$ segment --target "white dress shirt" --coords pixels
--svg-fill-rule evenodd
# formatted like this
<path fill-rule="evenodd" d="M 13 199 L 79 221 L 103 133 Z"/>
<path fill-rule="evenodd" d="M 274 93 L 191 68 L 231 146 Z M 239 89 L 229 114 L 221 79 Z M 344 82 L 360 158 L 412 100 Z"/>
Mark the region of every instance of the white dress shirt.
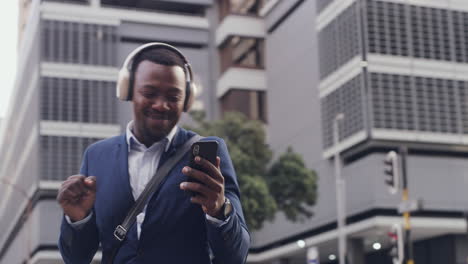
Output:
<path fill-rule="evenodd" d="M 137 200 L 139 196 L 143 191 L 149 181 L 156 172 L 162 154 L 168 150 L 173 139 L 179 127 L 175 126 L 165 138 L 148 147 L 138 141 L 138 140 L 133 133 L 133 120 L 128 123 L 126 130 L 126 139 L 128 147 L 128 168 L 130 185 L 134 199 Z M 146 205 L 142 212 L 136 217 L 137 231 L 138 238 L 140 237 L 141 231 L 141 226 L 145 217 Z M 79 229 L 91 218 L 92 213 L 82 220 L 72 223 L 68 216 L 66 216 L 67 222 L 77 229 Z M 224 221 L 217 219 L 206 214 L 207 220 L 218 227 L 227 223 L 230 217 Z"/>
<path fill-rule="evenodd" d="M 165 138 L 155 143 L 149 147 L 147 147 L 138 140 L 133 133 L 133 121 L 130 121 L 127 126 L 126 133 L 126 137 L 128 148 L 128 164 L 130 185 L 134 199 L 137 200 L 149 181 L 156 172 L 162 154 L 168 150 L 178 128 L 175 126 Z M 144 220 L 146 211 L 146 205 L 143 210 L 136 218 L 138 239 L 140 236 L 141 230 L 141 226 Z"/>

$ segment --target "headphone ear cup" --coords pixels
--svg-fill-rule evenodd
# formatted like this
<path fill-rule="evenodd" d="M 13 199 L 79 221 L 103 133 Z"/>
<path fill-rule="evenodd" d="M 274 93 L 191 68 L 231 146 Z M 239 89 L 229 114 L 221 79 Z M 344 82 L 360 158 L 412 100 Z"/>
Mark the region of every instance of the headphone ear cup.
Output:
<path fill-rule="evenodd" d="M 129 88 L 130 90 L 130 73 L 127 69 L 123 68 L 119 71 L 117 86 L 116 84 L 116 92 L 117 98 L 123 101 L 128 101 L 132 99 L 130 98 L 129 97 L 130 93 Z"/>
<path fill-rule="evenodd" d="M 190 109 L 193 103 L 196 96 L 197 95 L 195 95 L 197 91 L 197 87 L 193 81 L 190 85 L 190 93 L 189 97 L 187 101 L 187 103 L 184 107 L 184 112 L 188 112 Z"/>

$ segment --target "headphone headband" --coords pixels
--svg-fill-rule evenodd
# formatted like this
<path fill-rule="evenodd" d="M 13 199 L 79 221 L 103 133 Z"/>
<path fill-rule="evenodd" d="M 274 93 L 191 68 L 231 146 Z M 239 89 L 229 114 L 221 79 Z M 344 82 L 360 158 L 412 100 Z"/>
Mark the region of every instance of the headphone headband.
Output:
<path fill-rule="evenodd" d="M 152 43 L 147 43 L 142 45 L 138 47 L 130 53 L 127 57 L 124 62 L 123 67 L 129 69 L 127 70 L 132 70 L 129 67 L 133 61 L 134 58 L 140 53 L 147 49 L 153 48 L 157 47 L 166 48 L 175 52 L 179 55 L 179 57 L 183 59 L 184 63 L 185 64 L 189 64 L 183 53 L 173 46 L 165 43 L 159 42 L 150 42 Z"/>
<path fill-rule="evenodd" d="M 183 69 L 185 74 L 186 80 L 186 95 L 184 103 L 184 111 L 187 111 L 190 106 L 191 98 L 193 95 L 194 84 L 192 82 L 193 78 L 193 74 L 192 69 L 186 58 L 182 53 L 182 52 L 173 46 L 165 43 L 159 42 L 150 42 L 142 45 L 138 47 L 129 54 L 126 58 L 120 71 L 116 89 L 117 97 L 121 100 L 126 101 L 130 101 L 132 97 L 133 93 L 133 79 L 134 69 L 131 68 L 133 61 L 137 55 L 144 51 L 148 49 L 162 47 L 160 48 L 165 48 L 174 52 L 183 60 L 184 64 Z"/>

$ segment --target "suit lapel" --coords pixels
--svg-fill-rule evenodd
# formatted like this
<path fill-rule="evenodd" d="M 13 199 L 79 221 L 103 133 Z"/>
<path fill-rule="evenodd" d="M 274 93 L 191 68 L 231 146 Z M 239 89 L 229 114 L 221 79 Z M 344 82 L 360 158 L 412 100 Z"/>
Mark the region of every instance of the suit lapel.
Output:
<path fill-rule="evenodd" d="M 130 182 L 128 164 L 128 147 L 125 134 L 119 138 L 119 143 L 117 146 L 117 153 L 116 157 L 117 167 L 117 172 L 118 176 L 116 180 L 120 183 L 119 186 L 122 186 L 123 195 L 130 201 L 132 201 L 132 205 L 135 201 L 131 189 Z"/>

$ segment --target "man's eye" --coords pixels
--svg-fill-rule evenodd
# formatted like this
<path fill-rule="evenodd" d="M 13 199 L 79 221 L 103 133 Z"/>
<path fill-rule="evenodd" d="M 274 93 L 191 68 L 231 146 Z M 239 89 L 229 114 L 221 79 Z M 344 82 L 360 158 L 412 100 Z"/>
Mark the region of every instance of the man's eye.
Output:
<path fill-rule="evenodd" d="M 151 92 L 143 92 L 142 95 L 146 98 L 150 98 L 154 97 L 155 94 Z"/>
<path fill-rule="evenodd" d="M 169 95 L 168 100 L 172 102 L 176 102 L 180 100 L 180 96 L 170 96 Z"/>

